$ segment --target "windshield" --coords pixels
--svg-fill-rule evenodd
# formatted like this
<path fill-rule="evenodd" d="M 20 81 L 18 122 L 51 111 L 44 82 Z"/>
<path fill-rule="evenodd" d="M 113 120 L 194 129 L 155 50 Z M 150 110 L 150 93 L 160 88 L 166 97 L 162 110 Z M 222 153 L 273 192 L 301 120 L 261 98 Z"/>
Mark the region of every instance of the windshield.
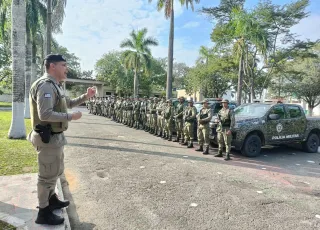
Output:
<path fill-rule="evenodd" d="M 203 106 L 202 103 L 195 103 L 194 106 L 196 108 L 197 112 L 201 112 L 200 111 Z"/>
<path fill-rule="evenodd" d="M 234 110 L 235 114 L 235 115 L 240 116 L 257 117 L 261 117 L 265 115 L 267 111 L 271 108 L 272 105 L 270 104 L 260 104 L 256 103 L 258 104 L 244 104 L 238 107 Z"/>

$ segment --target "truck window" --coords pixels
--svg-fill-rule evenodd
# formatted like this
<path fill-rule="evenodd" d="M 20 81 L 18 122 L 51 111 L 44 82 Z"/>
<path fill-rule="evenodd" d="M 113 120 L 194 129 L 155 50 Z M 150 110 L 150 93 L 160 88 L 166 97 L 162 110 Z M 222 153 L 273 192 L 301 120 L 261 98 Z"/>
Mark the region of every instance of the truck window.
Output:
<path fill-rule="evenodd" d="M 302 116 L 302 113 L 299 107 L 297 106 L 290 105 L 286 108 L 288 109 L 288 113 L 290 118 L 298 118 Z"/>
<path fill-rule="evenodd" d="M 283 105 L 277 105 L 275 106 L 271 109 L 270 114 L 276 114 L 280 115 L 280 119 L 285 119 L 286 117 L 284 107 Z"/>
<path fill-rule="evenodd" d="M 213 112 L 215 114 L 217 114 L 222 108 L 222 104 L 220 103 L 217 103 L 213 104 L 213 109 L 214 107 Z"/>

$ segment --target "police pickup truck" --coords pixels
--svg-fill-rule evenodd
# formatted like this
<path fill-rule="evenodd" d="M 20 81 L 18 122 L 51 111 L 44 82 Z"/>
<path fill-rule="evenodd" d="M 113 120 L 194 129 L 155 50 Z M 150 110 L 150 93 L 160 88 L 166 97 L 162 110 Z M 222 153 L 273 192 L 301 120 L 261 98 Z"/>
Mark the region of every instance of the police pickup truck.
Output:
<path fill-rule="evenodd" d="M 232 130 L 232 135 L 233 137 L 232 144 L 237 150 L 241 150 L 242 154 L 249 157 L 254 157 L 260 155 L 261 147 L 265 145 L 278 145 L 283 144 L 298 143 L 302 145 L 303 151 L 313 153 L 318 152 L 320 133 L 320 119 L 305 116 L 304 112 L 301 106 L 293 104 L 252 103 L 251 103 L 241 105 L 234 110 L 235 120 L 235 124 Z M 213 118 L 210 123 L 211 131 L 210 139 L 212 143 L 217 144 L 216 138 L 217 136 L 215 131 L 217 124 L 216 118 Z"/>

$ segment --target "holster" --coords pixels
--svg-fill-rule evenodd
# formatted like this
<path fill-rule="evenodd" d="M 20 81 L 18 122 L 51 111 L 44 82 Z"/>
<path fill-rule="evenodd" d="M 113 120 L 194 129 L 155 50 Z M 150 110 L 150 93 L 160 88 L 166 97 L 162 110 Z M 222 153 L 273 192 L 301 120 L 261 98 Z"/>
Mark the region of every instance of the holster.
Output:
<path fill-rule="evenodd" d="M 36 128 L 35 132 L 39 133 L 40 136 L 43 143 L 49 143 L 50 141 L 50 140 L 52 129 L 50 124 L 45 125 L 47 126 L 43 126 L 39 124 L 35 126 L 37 127 Z"/>

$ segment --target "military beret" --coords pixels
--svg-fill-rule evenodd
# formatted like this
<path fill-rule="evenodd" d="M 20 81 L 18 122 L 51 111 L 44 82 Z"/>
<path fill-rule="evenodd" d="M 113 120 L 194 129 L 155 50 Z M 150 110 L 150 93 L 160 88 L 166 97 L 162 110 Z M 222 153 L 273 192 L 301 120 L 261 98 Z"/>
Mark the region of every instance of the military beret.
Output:
<path fill-rule="evenodd" d="M 62 62 L 60 61 L 66 62 L 66 60 L 62 55 L 58 54 L 50 54 L 46 56 L 44 60 L 46 60 L 48 62 Z"/>

